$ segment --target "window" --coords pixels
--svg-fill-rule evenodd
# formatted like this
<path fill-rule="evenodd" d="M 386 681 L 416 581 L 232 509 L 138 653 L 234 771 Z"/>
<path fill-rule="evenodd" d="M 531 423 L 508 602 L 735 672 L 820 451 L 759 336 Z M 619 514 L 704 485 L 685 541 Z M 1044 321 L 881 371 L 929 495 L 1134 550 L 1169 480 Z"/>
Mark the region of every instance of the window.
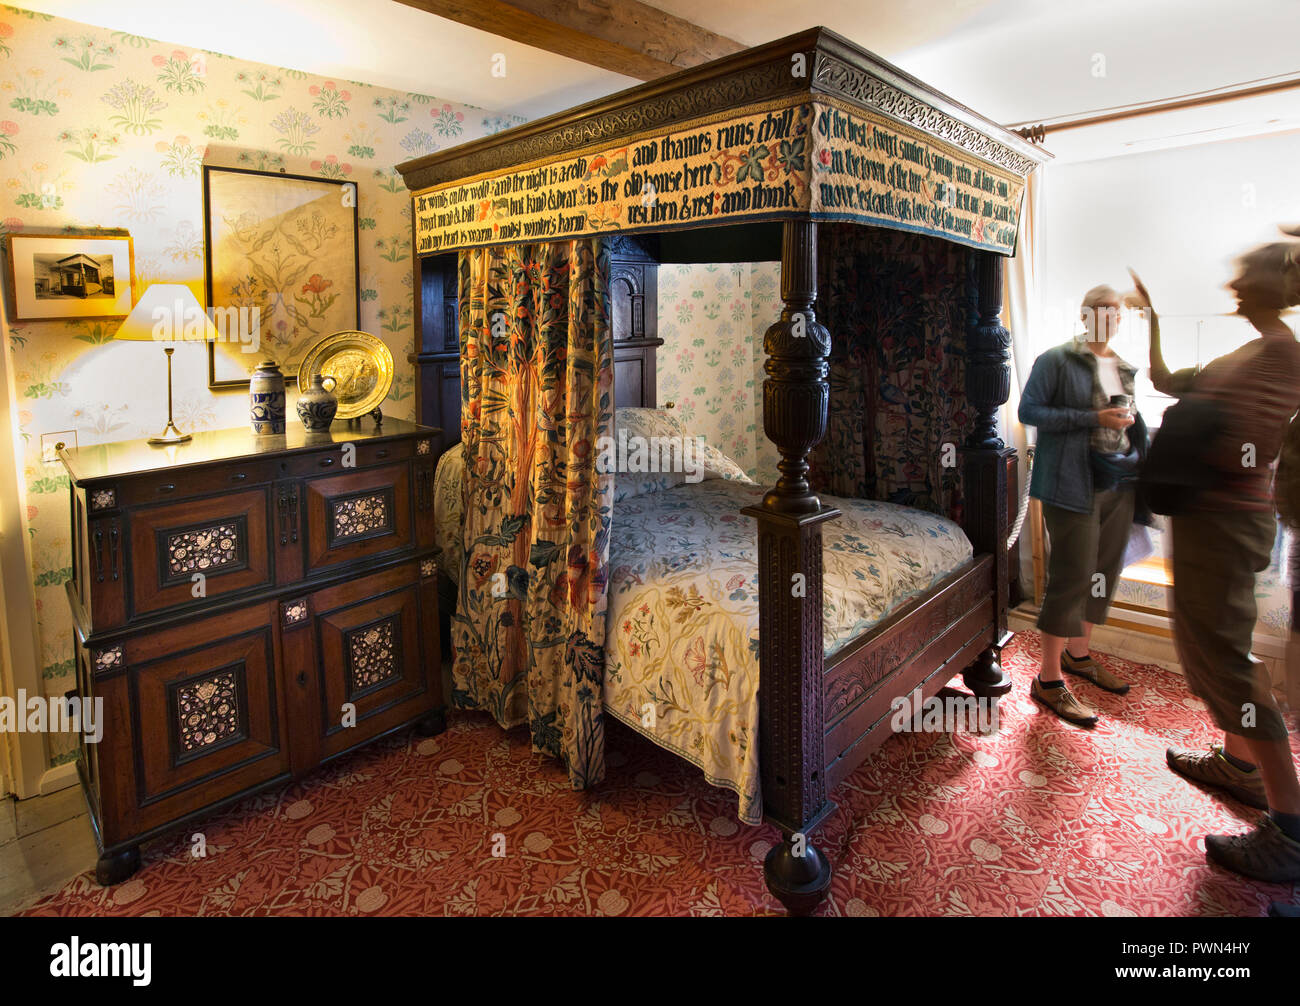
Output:
<path fill-rule="evenodd" d="M 1204 366 L 1216 358 L 1231 352 L 1256 337 L 1257 333 L 1245 319 L 1235 315 L 1161 315 L 1160 322 L 1162 351 L 1167 365 L 1171 371 L 1194 366 Z M 1149 371 L 1148 327 L 1139 312 L 1130 311 L 1125 313 L 1119 336 L 1114 340 L 1113 348 L 1123 358 L 1138 369 L 1135 385 L 1136 405 L 1150 428 L 1158 428 L 1165 409 L 1175 401 L 1171 397 L 1157 392 L 1151 383 Z"/>

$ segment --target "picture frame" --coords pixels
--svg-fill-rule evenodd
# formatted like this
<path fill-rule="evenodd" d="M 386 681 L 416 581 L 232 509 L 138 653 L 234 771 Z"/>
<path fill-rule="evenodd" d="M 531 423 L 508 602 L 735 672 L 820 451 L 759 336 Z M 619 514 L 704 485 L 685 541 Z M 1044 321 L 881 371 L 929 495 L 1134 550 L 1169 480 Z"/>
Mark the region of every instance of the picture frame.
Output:
<path fill-rule="evenodd" d="M 256 307 L 259 321 L 257 339 L 223 337 L 230 350 L 208 343 L 208 387 L 213 390 L 248 388 L 253 369 L 264 359 L 278 362 L 288 384 L 295 384 L 300 361 L 313 344 L 333 332 L 360 328 L 360 291 L 358 186 L 354 181 L 205 164 L 202 170 L 206 297 L 208 309 L 232 318 L 231 308 L 243 315 Z"/>
<path fill-rule="evenodd" d="M 15 322 L 46 321 L 76 321 L 127 317 L 133 305 L 134 265 L 133 240 L 127 232 L 111 233 L 59 234 L 9 233 L 5 235 L 5 252 L 10 290 L 10 319 Z"/>

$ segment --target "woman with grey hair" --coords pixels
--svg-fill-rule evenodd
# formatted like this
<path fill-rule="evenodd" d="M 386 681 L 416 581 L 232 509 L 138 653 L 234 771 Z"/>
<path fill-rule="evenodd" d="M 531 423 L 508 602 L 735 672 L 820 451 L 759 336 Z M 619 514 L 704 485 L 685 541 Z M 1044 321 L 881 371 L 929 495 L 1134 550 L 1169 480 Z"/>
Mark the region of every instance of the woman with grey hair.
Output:
<path fill-rule="evenodd" d="M 1096 286 L 1084 296 L 1080 315 L 1086 330 L 1071 341 L 1044 352 L 1034 363 L 1018 408 L 1019 421 L 1039 429 L 1029 494 L 1041 501 L 1050 547 L 1046 592 L 1037 623 L 1042 639 L 1040 672 L 1031 684 L 1031 695 L 1063 719 L 1082 726 L 1095 726 L 1099 716 L 1066 687 L 1062 672 L 1078 676 L 1107 691 L 1124 695 L 1130 687 L 1090 654 L 1090 638 L 1094 625 L 1104 622 L 1121 570 L 1135 514 L 1135 481 L 1147 444 L 1146 425 L 1133 407 L 1135 369 L 1116 354 L 1109 344 L 1119 328 L 1123 299 L 1111 286 Z"/>
<path fill-rule="evenodd" d="M 1219 432 L 1205 447 L 1205 462 L 1217 476 L 1214 485 L 1201 490 L 1171 517 L 1174 639 L 1188 686 L 1204 703 L 1225 740 L 1203 752 L 1169 748 L 1166 761 L 1175 772 L 1267 812 L 1254 830 L 1241 835 L 1208 835 L 1205 840 L 1207 858 L 1222 867 L 1265 882 L 1300 882 L 1300 785 L 1289 744 L 1287 727 L 1263 664 L 1251 654 L 1256 616 L 1256 574 L 1268 567 L 1277 531 L 1275 506 L 1288 513 L 1295 508 L 1283 481 L 1275 498 L 1271 467 L 1300 403 L 1300 344 L 1281 317 L 1282 310 L 1300 303 L 1300 242 L 1282 241 L 1259 247 L 1239 259 L 1237 276 L 1229 285 L 1238 298 L 1238 313 L 1256 329 L 1258 337 L 1202 368 L 1170 372 L 1162 359 L 1158 323 L 1151 326 L 1151 376 L 1156 389 L 1216 410 Z"/>

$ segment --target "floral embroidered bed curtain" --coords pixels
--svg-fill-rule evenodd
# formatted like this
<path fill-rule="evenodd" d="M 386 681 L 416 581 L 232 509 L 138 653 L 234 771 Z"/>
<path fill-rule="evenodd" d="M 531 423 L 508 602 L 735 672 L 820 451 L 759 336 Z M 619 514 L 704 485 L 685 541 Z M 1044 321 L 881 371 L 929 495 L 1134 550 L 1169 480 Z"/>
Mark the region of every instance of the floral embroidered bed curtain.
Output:
<path fill-rule="evenodd" d="M 534 748 L 565 762 L 574 789 L 596 784 L 604 777 L 602 695 L 612 476 L 595 471 L 596 440 L 613 432 L 613 347 L 608 308 L 608 263 L 599 238 L 470 250 L 459 254 L 459 290 L 463 448 L 466 467 L 464 487 L 464 557 L 454 624 L 453 705 L 489 711 L 504 728 L 528 723 Z"/>
<path fill-rule="evenodd" d="M 970 250 L 946 241 L 900 231 L 850 225 L 823 225 L 819 230 L 818 320 L 831 331 L 829 430 L 812 457 L 814 486 L 828 494 L 901 503 L 961 520 L 962 492 L 959 450 L 971 426 L 965 402 L 965 330 L 975 295 Z"/>

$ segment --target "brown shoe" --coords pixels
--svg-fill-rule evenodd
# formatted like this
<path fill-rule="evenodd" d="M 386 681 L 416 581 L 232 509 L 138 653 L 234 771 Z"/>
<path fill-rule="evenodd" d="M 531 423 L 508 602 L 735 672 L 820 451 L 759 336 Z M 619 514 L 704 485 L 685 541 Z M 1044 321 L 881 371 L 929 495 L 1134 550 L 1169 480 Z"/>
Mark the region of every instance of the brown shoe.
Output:
<path fill-rule="evenodd" d="M 1265 816 L 1253 831 L 1235 836 L 1208 835 L 1205 840 L 1207 860 L 1247 877 L 1269 883 L 1292 883 L 1300 881 L 1300 842 L 1288 837 L 1269 816 Z"/>
<path fill-rule="evenodd" d="M 1085 678 L 1099 687 L 1116 694 L 1126 694 L 1130 689 L 1130 684 L 1120 679 L 1105 667 L 1094 660 L 1090 654 L 1082 658 L 1075 658 L 1066 651 L 1062 652 L 1060 669 L 1064 672 Z"/>
<path fill-rule="evenodd" d="M 1223 790 L 1241 802 L 1259 809 L 1267 809 L 1268 803 L 1262 776 L 1258 769 L 1244 771 L 1230 763 L 1223 755 L 1222 745 L 1213 745 L 1207 751 L 1197 752 L 1172 748 L 1166 750 L 1167 763 L 1173 771 L 1193 781 Z"/>
<path fill-rule="evenodd" d="M 1031 685 L 1031 696 L 1065 720 L 1083 727 L 1094 727 L 1098 721 L 1098 716 L 1095 711 L 1078 700 L 1066 687 L 1048 688 L 1042 686 L 1036 675 Z"/>

